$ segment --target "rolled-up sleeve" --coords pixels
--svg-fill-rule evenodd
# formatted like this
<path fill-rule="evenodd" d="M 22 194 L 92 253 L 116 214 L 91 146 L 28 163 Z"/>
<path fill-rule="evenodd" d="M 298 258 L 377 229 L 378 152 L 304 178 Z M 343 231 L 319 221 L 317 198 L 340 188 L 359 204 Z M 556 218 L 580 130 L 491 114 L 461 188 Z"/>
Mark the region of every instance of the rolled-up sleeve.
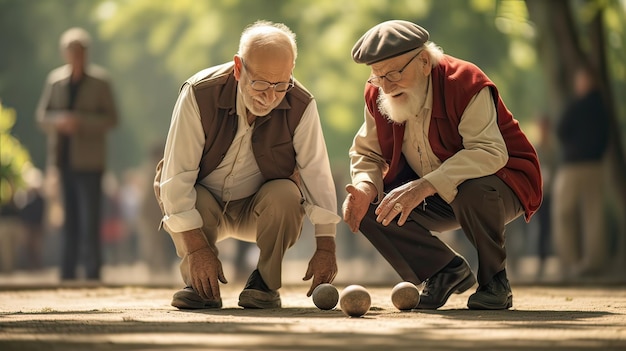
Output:
<path fill-rule="evenodd" d="M 202 217 L 195 207 L 196 199 L 196 192 L 194 188 L 197 179 L 201 157 L 205 140 L 199 112 L 192 88 L 187 83 L 181 90 L 173 111 L 171 122 L 164 153 L 164 162 L 160 184 L 161 198 L 165 212 L 163 222 L 170 232 L 181 232 L 202 227 Z"/>
<path fill-rule="evenodd" d="M 326 146 L 315 100 L 312 100 L 306 109 L 299 123 L 294 132 L 293 142 L 296 153 L 296 160 L 301 180 L 301 188 L 305 199 L 303 206 L 308 218 L 315 227 L 315 236 L 336 236 L 336 225 L 341 219 L 337 213 L 337 198 Z"/>

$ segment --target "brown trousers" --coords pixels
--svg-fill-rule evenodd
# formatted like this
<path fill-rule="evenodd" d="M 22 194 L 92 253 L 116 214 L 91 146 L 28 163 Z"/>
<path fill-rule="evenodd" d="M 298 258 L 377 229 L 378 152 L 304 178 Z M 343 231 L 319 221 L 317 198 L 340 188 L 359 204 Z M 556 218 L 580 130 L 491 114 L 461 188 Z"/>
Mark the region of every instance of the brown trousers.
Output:
<path fill-rule="evenodd" d="M 495 274 L 505 268 L 506 262 L 505 235 L 505 225 L 523 213 L 523 208 L 515 193 L 495 175 L 465 181 L 458 188 L 458 194 L 452 203 L 448 204 L 437 195 L 426 198 L 426 207 L 421 205 L 414 209 L 403 226 L 398 226 L 395 221 L 386 226 L 376 222 L 375 210 L 378 205 L 371 205 L 366 216 L 361 223 L 360 230 L 403 279 L 417 284 L 429 278 L 443 268 L 457 255 L 454 251 L 431 232 L 442 232 L 461 228 L 477 251 L 479 267 L 477 276 L 480 285 L 487 284 Z"/>
<path fill-rule="evenodd" d="M 297 186 L 293 181 L 286 179 L 279 179 L 266 182 L 257 193 L 247 198 L 231 201 L 227 204 L 217 200 L 207 189 L 200 185 L 195 186 L 197 194 L 196 207 L 203 220 L 202 230 L 211 248 L 218 254 L 216 243 L 227 238 L 234 238 L 245 241 L 256 243 L 260 250 L 260 255 L 257 267 L 264 281 L 270 289 L 275 290 L 281 287 L 282 262 L 285 252 L 296 243 L 301 233 L 305 211 L 301 205 L 302 196 Z M 182 258 L 180 269 L 183 280 L 187 285 L 191 285 L 187 256 L 178 251 L 178 255 Z M 180 233 L 173 233 L 169 231 L 177 248 L 182 247 L 179 243 L 182 239 Z"/>

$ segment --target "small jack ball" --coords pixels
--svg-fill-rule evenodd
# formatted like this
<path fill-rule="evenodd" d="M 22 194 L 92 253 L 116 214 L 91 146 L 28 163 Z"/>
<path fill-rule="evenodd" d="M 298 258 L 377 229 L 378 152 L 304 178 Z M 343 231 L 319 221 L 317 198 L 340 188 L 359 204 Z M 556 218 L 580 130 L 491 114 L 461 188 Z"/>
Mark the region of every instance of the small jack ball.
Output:
<path fill-rule="evenodd" d="M 408 282 L 400 282 L 393 287 L 391 294 L 391 299 L 393 304 L 397 309 L 402 310 L 410 310 L 414 308 L 419 304 L 420 296 L 418 288 L 412 283 Z"/>
<path fill-rule="evenodd" d="M 363 286 L 357 285 L 350 285 L 342 291 L 339 301 L 342 312 L 348 316 L 353 317 L 360 317 L 367 313 L 371 305 L 371 298 L 369 293 Z"/>
<path fill-rule="evenodd" d="M 312 299 L 316 307 L 322 310 L 330 310 L 334 308 L 337 304 L 339 299 L 339 294 L 337 290 L 333 285 L 328 283 L 318 285 L 313 291 L 312 294 Z"/>

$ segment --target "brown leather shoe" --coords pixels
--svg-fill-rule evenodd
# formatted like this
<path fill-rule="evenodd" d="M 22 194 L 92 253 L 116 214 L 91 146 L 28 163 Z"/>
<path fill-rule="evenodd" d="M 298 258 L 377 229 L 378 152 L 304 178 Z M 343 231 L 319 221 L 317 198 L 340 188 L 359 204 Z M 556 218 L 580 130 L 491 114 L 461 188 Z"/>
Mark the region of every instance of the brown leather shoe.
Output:
<path fill-rule="evenodd" d="M 456 267 L 446 267 L 425 281 L 425 285 L 420 297 L 419 303 L 415 309 L 437 309 L 445 304 L 452 293 L 462 293 L 469 289 L 476 283 L 476 279 L 473 274 L 469 265 L 462 257 L 463 263 Z"/>
<path fill-rule="evenodd" d="M 258 270 L 255 269 L 250 276 L 243 291 L 240 293 L 238 305 L 245 308 L 267 309 L 274 308 L 281 308 L 281 300 L 278 292 L 273 290 L 269 289 L 263 280 Z"/>
<path fill-rule="evenodd" d="M 171 305 L 180 309 L 216 309 L 222 307 L 222 300 L 206 300 L 200 297 L 195 291 L 192 287 L 186 287 L 178 291 L 174 294 L 172 300 Z"/>
<path fill-rule="evenodd" d="M 497 310 L 508 309 L 512 307 L 512 293 L 509 282 L 506 275 L 506 271 L 502 270 L 494 276 L 490 282 L 483 286 L 479 286 L 476 292 L 470 296 L 467 305 L 469 309 L 480 310 Z"/>

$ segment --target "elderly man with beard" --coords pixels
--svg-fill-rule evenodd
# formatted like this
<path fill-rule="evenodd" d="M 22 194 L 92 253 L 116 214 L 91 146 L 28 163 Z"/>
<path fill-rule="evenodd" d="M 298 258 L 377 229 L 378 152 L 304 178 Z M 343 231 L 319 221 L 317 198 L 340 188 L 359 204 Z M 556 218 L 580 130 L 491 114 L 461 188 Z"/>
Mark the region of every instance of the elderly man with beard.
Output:
<path fill-rule="evenodd" d="M 506 274 L 505 225 L 524 213 L 527 222 L 540 205 L 542 197 L 541 175 L 536 152 L 503 102 L 494 83 L 474 64 L 444 54 L 429 38 L 429 32 L 412 22 L 393 20 L 378 24 L 365 33 L 352 48 L 354 62 L 368 65 L 372 72 L 365 86 L 365 121 L 355 137 L 350 151 L 352 184 L 345 186 L 348 193 L 343 205 L 343 217 L 353 232 L 360 230 L 405 281 L 424 284 L 418 309 L 438 309 L 444 305 L 452 293 L 463 293 L 478 281 L 478 288 L 469 298 L 467 306 L 471 309 L 507 309 L 512 307 L 512 292 Z M 479 265 L 476 277 L 465 259 L 431 233 L 462 229 L 476 250 Z"/>

